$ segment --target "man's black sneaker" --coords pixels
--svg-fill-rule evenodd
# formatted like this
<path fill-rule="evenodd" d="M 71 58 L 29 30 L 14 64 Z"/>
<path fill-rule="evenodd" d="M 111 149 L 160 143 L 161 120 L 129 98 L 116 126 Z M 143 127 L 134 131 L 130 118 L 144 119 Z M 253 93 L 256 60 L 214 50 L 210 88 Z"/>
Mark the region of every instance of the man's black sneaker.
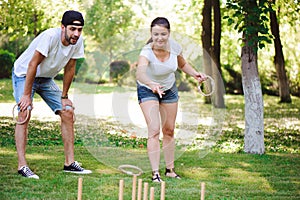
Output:
<path fill-rule="evenodd" d="M 35 174 L 34 175 L 34 171 L 33 173 L 28 166 L 23 166 L 19 169 L 21 170 L 18 170 L 18 173 L 24 177 L 29 178 L 39 179 L 39 176 Z"/>
<path fill-rule="evenodd" d="M 64 172 L 67 172 L 79 174 L 89 174 L 93 172 L 91 170 L 87 170 L 81 167 L 77 161 L 74 162 L 68 166 L 64 165 Z"/>

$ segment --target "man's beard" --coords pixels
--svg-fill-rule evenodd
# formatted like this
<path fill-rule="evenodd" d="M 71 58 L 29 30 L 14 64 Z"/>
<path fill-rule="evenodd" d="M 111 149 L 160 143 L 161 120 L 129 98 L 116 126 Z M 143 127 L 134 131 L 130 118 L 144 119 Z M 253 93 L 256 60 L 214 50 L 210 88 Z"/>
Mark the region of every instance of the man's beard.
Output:
<path fill-rule="evenodd" d="M 78 38 L 73 38 L 68 36 L 66 31 L 65 33 L 65 40 L 71 45 L 75 45 L 77 42 Z M 73 44 L 71 41 L 72 39 L 75 40 L 76 40 Z"/>

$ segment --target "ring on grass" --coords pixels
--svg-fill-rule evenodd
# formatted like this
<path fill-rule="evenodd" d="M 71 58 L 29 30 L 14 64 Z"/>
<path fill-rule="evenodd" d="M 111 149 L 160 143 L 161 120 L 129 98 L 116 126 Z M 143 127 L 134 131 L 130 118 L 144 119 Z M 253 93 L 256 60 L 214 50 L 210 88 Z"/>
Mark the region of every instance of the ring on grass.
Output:
<path fill-rule="evenodd" d="M 27 110 L 26 108 L 26 116 L 24 120 L 20 122 L 18 120 L 15 116 L 15 109 L 18 105 L 19 104 L 15 104 L 12 111 L 13 119 L 14 122 L 15 120 L 16 124 L 21 125 L 25 123 L 28 119 L 29 117 L 29 113 L 31 109 L 31 106 L 28 106 Z"/>
<path fill-rule="evenodd" d="M 213 78 L 210 76 L 206 75 L 208 79 L 206 80 L 201 83 L 199 83 L 198 88 L 199 93 L 203 95 L 204 96 L 209 96 L 213 94 L 215 89 L 215 84 Z M 202 91 L 202 87 L 201 87 L 203 84 L 203 88 L 205 92 Z M 210 84 L 209 86 L 208 80 L 209 80 Z"/>
<path fill-rule="evenodd" d="M 121 171 L 126 174 L 134 176 L 135 174 L 135 176 L 139 176 L 143 173 L 142 169 L 141 169 L 138 167 L 133 165 L 123 164 L 125 165 L 121 165 L 117 168 Z"/>

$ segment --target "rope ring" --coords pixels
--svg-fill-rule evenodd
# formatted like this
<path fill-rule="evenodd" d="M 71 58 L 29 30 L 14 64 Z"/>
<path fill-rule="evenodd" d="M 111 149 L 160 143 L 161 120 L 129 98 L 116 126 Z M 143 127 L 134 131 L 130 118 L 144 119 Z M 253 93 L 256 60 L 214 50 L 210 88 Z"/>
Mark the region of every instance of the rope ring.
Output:
<path fill-rule="evenodd" d="M 120 165 L 118 168 L 119 170 L 126 174 L 134 176 L 139 176 L 143 173 L 142 169 L 139 168 L 139 167 L 132 165 L 124 164 L 126 165 Z M 133 169 L 138 171 L 138 173 L 135 173 L 131 171 L 125 169 Z"/>
<path fill-rule="evenodd" d="M 24 121 L 19 122 L 16 118 L 14 113 L 15 109 L 18 105 L 19 104 L 15 104 L 12 111 L 13 119 L 14 122 L 15 120 L 16 124 L 21 125 L 26 124 L 24 123 L 28 120 L 29 116 L 29 112 L 31 109 L 31 107 L 29 106 L 26 111 L 26 116 Z"/>
<path fill-rule="evenodd" d="M 206 80 L 201 83 L 199 83 L 198 88 L 199 93 L 203 95 L 204 96 L 209 96 L 213 94 L 215 89 L 215 85 L 214 80 L 211 76 L 207 75 L 206 76 L 209 80 L 210 78 L 211 83 L 211 87 L 212 89 L 210 93 L 204 93 L 201 88 L 201 84 L 207 81 L 208 80 Z"/>

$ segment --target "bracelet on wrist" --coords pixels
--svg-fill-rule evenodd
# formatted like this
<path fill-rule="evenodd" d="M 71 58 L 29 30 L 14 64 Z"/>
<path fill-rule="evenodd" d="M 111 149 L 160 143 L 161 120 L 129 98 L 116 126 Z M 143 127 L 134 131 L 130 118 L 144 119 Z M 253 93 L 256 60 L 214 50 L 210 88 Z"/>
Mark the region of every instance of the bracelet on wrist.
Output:
<path fill-rule="evenodd" d="M 61 96 L 61 99 L 68 99 L 68 95 L 66 94 L 65 96 Z"/>

